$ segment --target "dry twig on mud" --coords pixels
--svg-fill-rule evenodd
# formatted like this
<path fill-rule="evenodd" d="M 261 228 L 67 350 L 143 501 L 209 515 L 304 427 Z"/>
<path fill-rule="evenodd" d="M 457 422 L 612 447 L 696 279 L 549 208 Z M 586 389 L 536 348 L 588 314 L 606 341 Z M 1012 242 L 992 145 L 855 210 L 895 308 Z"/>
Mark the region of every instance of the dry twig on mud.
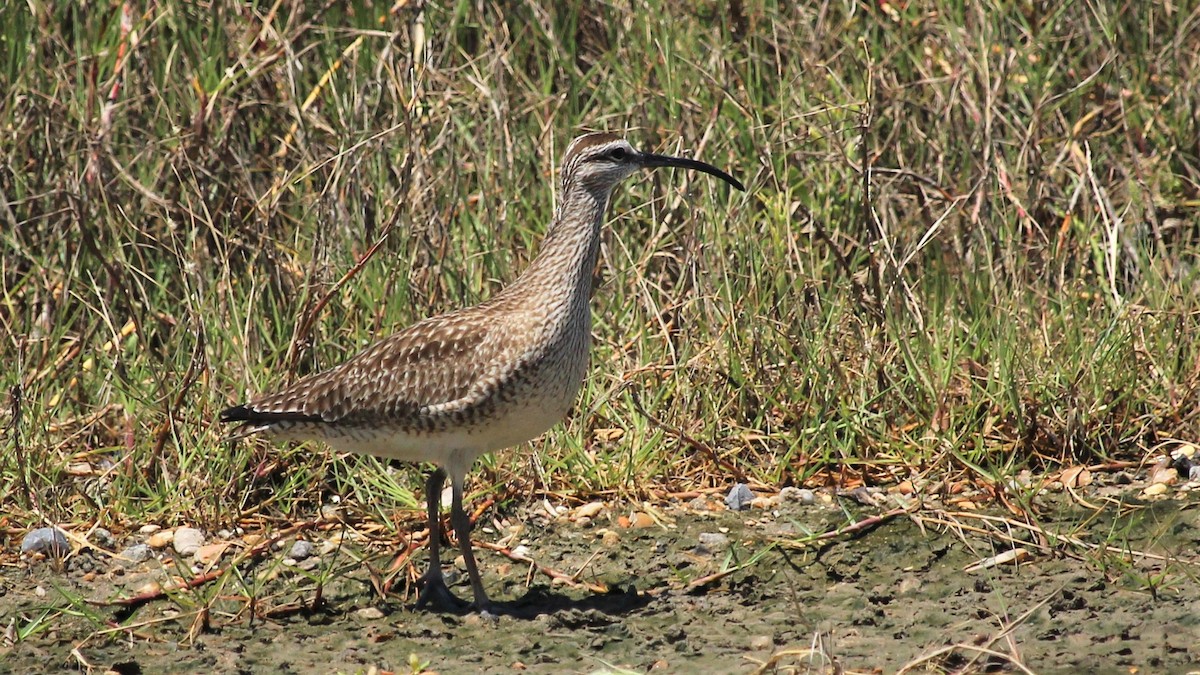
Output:
<path fill-rule="evenodd" d="M 489 550 L 495 551 L 516 562 L 528 563 L 535 569 L 553 580 L 575 588 L 584 588 L 594 593 L 606 593 L 610 590 L 604 585 L 579 581 L 575 575 L 567 574 L 536 562 L 527 556 L 515 552 L 509 548 L 488 542 L 475 542 L 474 545 Z"/>

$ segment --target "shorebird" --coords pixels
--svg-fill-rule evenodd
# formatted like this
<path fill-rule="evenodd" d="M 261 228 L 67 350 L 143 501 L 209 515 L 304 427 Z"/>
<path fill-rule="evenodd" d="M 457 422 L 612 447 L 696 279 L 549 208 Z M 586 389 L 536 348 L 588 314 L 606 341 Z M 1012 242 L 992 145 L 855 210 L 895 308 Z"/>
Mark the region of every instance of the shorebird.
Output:
<path fill-rule="evenodd" d="M 335 450 L 436 465 L 425 482 L 429 531 L 429 568 L 419 579 L 418 609 L 431 603 L 450 610 L 466 605 L 447 589 L 440 562 L 440 498 L 445 479 L 450 478 L 452 490 L 451 523 L 469 575 L 476 610 L 487 613 L 493 609 L 482 583 L 470 541 L 470 521 L 462 506 L 465 474 L 480 455 L 532 440 L 564 418 L 585 377 L 590 349 L 592 278 L 599 251 L 603 220 L 614 186 L 641 168 L 676 167 L 709 173 L 744 191 L 742 183 L 712 165 L 691 159 L 641 152 L 617 135 L 592 132 L 571 141 L 562 160 L 560 199 L 537 256 L 519 278 L 483 304 L 424 319 L 379 341 L 342 364 L 221 412 L 220 421 L 242 423 L 235 438 L 263 432 L 284 440 L 321 440 Z"/>

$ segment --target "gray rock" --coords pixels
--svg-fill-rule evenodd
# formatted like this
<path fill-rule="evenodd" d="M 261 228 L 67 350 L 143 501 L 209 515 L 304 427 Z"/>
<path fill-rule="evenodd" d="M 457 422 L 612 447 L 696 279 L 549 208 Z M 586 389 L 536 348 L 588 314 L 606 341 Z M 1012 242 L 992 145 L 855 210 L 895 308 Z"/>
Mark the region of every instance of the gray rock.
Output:
<path fill-rule="evenodd" d="M 121 551 L 120 556 L 125 559 L 133 563 L 139 563 L 144 562 L 150 558 L 152 554 L 152 550 L 147 544 L 136 544 Z"/>
<path fill-rule="evenodd" d="M 92 543 L 101 548 L 108 549 L 114 548 L 115 540 L 111 532 L 105 528 L 97 527 L 90 534 L 89 539 Z"/>
<path fill-rule="evenodd" d="M 756 496 L 745 483 L 737 483 L 731 490 L 724 500 L 729 510 L 740 511 L 750 508 L 751 502 Z"/>
<path fill-rule="evenodd" d="M 196 529 L 187 527 L 179 527 L 174 534 L 173 544 L 176 552 L 183 556 L 189 556 L 194 554 L 204 543 L 205 538 L 202 532 Z"/>
<path fill-rule="evenodd" d="M 296 540 L 292 546 L 287 557 L 297 561 L 302 561 L 312 556 L 314 552 L 314 547 L 312 543 L 304 540 Z"/>
<path fill-rule="evenodd" d="M 22 539 L 21 553 L 42 553 L 46 555 L 61 557 L 70 552 L 71 548 L 66 536 L 61 530 L 51 527 L 43 527 L 31 531 Z"/>
<path fill-rule="evenodd" d="M 1189 467 L 1189 475 L 1188 477 L 1190 481 L 1200 481 L 1200 464 L 1195 464 Z"/>
<path fill-rule="evenodd" d="M 715 533 L 706 532 L 698 534 L 698 542 L 697 551 L 702 553 L 705 552 L 711 552 L 723 550 L 728 546 L 729 540 L 728 536 L 722 533 Z"/>

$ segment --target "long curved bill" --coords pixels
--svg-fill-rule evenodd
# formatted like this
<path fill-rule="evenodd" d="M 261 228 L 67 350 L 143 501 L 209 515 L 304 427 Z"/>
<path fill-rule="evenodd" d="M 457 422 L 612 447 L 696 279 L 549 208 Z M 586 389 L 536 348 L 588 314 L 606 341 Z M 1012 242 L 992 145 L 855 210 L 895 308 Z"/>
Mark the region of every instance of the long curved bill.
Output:
<path fill-rule="evenodd" d="M 727 173 L 709 164 L 697 160 L 650 153 L 641 153 L 642 165 L 647 168 L 660 167 L 675 167 L 699 171 L 722 179 L 740 191 L 745 191 L 744 185 Z"/>

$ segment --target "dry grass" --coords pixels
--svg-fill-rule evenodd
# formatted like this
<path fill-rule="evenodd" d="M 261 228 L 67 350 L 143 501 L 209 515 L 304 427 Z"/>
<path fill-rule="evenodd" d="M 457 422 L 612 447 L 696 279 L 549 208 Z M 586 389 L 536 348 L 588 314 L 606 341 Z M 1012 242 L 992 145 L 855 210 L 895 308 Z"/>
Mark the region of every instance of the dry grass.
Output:
<path fill-rule="evenodd" d="M 473 488 L 505 499 L 545 493 L 638 495 L 726 484 L 735 469 L 766 485 L 888 482 L 918 474 L 959 476 L 992 484 L 1019 469 L 1142 457 L 1161 442 L 1197 436 L 1200 354 L 1195 346 L 1200 160 L 1200 32 L 1197 15 L 1171 6 L 1135 11 L 1115 3 L 818 3 L 583 4 L 575 11 L 537 2 L 379 5 L 295 2 L 256 7 L 217 0 L 211 3 L 41 4 L 4 7 L 0 164 L 0 357 L 12 403 L 5 412 L 0 494 L 13 534 L 40 520 L 124 527 L 148 521 L 222 524 L 254 517 L 302 518 L 333 493 L 378 519 L 413 502 L 415 473 L 397 474 L 373 459 L 332 457 L 317 447 L 222 446 L 215 412 L 249 393 L 338 362 L 384 331 L 489 296 L 528 264 L 552 207 L 551 173 L 565 143 L 580 129 L 624 130 L 640 146 L 701 157 L 738 175 L 752 188 L 744 197 L 671 172 L 636 180 L 616 198 L 599 274 L 594 372 L 572 418 L 535 446 L 485 461 Z"/>

